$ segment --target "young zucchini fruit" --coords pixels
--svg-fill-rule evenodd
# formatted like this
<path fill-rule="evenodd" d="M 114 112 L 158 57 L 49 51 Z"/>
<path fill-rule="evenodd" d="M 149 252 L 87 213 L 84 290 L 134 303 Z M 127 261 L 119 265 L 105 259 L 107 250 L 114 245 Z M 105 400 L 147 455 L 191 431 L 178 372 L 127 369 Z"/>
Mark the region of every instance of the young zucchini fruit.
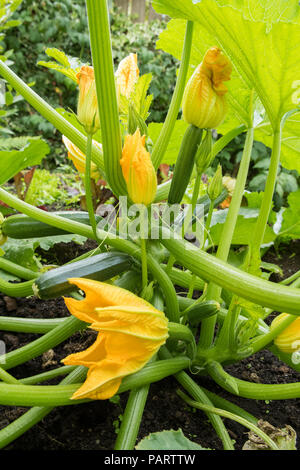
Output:
<path fill-rule="evenodd" d="M 212 300 L 210 301 L 206 301 L 196 304 L 188 311 L 187 315 L 189 323 L 193 326 L 197 326 L 201 321 L 211 316 L 218 314 L 220 310 L 220 304 L 217 302 Z"/>
<path fill-rule="evenodd" d="M 68 293 L 77 288 L 69 284 L 68 279 L 74 277 L 81 277 L 101 281 L 106 281 L 126 271 L 132 267 L 132 261 L 131 257 L 120 252 L 110 252 L 108 253 L 103 253 L 87 258 L 83 260 L 62 266 L 48 271 L 42 274 L 34 283 L 32 287 L 35 295 L 41 299 L 52 299 Z"/>
<path fill-rule="evenodd" d="M 175 166 L 168 198 L 168 204 L 180 204 L 183 197 L 191 176 L 194 165 L 197 150 L 202 138 L 202 130 L 192 125 L 190 125 L 187 129 L 183 138 L 177 159 Z"/>
<path fill-rule="evenodd" d="M 45 237 L 49 236 L 62 235 L 71 233 L 52 226 L 22 214 L 18 214 L 6 218 L 2 224 L 1 227 L 2 234 L 11 238 L 18 239 L 23 239 Z M 87 212 L 81 211 L 59 211 L 54 213 L 55 215 L 85 224 L 90 226 L 89 216 Z M 98 223 L 102 218 L 96 215 L 96 222 Z"/>

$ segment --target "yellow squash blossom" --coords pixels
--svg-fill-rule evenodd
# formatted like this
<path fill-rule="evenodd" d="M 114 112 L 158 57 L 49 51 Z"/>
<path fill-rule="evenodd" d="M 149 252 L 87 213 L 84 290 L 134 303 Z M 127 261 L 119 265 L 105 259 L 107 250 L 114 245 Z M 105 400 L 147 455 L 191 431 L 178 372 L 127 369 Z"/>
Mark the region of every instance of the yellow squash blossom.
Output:
<path fill-rule="evenodd" d="M 285 329 L 274 339 L 274 343 L 281 352 L 288 353 L 292 353 L 296 351 L 300 348 L 300 316 Z M 282 313 L 275 318 L 272 322 L 271 327 L 271 331 L 275 327 L 279 325 L 281 321 L 282 321 L 289 315 L 285 313 Z"/>
<path fill-rule="evenodd" d="M 73 394 L 72 399 L 86 398 L 97 399 L 107 399 L 116 394 L 120 386 L 122 378 L 139 370 L 143 367 L 165 342 L 168 336 L 168 321 L 163 312 L 156 309 L 149 303 L 126 290 L 109 284 L 82 278 L 74 278 L 68 280 L 85 292 L 85 298 L 79 301 L 72 298 L 65 298 L 65 302 L 72 315 L 90 324 L 92 329 L 99 331 L 96 341 L 92 346 L 81 352 L 70 355 L 63 360 L 64 364 L 73 365 L 82 365 L 88 367 L 89 371 L 85 383 Z"/>
<path fill-rule="evenodd" d="M 127 135 L 125 141 L 120 162 L 124 178 L 125 179 L 129 196 L 132 201 L 137 204 L 144 204 L 147 206 L 153 202 L 156 193 L 157 185 L 157 181 L 156 172 L 152 163 L 151 158 L 145 147 L 145 136 L 141 136 L 139 128 L 133 135 Z"/>
<path fill-rule="evenodd" d="M 79 97 L 77 111 L 77 117 L 80 122 L 84 127 L 88 133 L 94 133 L 100 128 L 100 124 L 98 106 L 95 80 L 94 75 L 94 71 L 93 67 L 89 66 L 82 66 L 79 72 L 76 76 L 79 87 Z"/>
<path fill-rule="evenodd" d="M 65 136 L 63 136 L 62 139 L 68 151 L 68 158 L 70 158 L 74 164 L 79 173 L 84 174 L 85 172 L 86 155 L 76 146 Z M 95 163 L 91 162 L 91 177 L 97 181 L 101 176 L 101 175 Z M 93 144 L 97 146 L 100 149 L 102 149 L 102 145 L 97 141 L 93 140 Z"/>
<path fill-rule="evenodd" d="M 132 53 L 123 59 L 119 64 L 118 68 L 116 72 L 117 91 L 118 97 L 120 94 L 124 96 L 128 99 L 133 91 L 139 76 L 139 70 L 137 64 L 137 54 Z"/>
<path fill-rule="evenodd" d="M 223 121 L 227 110 L 226 100 L 225 96 L 227 89 L 223 82 L 230 80 L 232 68 L 230 61 L 219 48 L 213 47 L 207 51 L 202 62 L 197 68 L 187 84 L 184 93 L 182 109 L 184 118 L 188 123 L 203 129 L 217 128 Z"/>
<path fill-rule="evenodd" d="M 232 178 L 229 176 L 224 176 L 222 180 L 222 182 L 223 186 L 227 189 L 228 193 L 228 195 L 224 201 L 220 204 L 220 208 L 225 209 L 229 207 L 231 202 L 235 187 L 236 181 L 236 179 Z"/>

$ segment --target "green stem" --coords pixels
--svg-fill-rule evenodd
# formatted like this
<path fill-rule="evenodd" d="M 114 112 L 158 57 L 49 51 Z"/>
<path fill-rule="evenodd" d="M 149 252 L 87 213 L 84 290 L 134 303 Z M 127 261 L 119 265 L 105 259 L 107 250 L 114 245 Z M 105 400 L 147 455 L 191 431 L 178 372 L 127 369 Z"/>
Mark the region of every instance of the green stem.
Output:
<path fill-rule="evenodd" d="M 293 315 L 288 315 L 287 317 L 282 320 L 279 324 L 274 327 L 266 334 L 254 339 L 251 343 L 250 346 L 253 351 L 252 354 L 253 354 L 263 349 L 269 344 L 283 331 L 292 323 L 297 319 L 297 317 Z"/>
<path fill-rule="evenodd" d="M 278 446 L 274 442 L 270 437 L 254 424 L 239 416 L 230 412 L 220 409 L 192 400 L 185 394 L 178 389 L 178 394 L 186 403 L 192 407 L 198 408 L 203 411 L 213 413 L 219 416 L 233 420 L 244 426 L 252 431 L 268 444 L 271 450 L 279 450 Z"/>
<path fill-rule="evenodd" d="M 142 286 L 144 290 L 147 287 L 148 283 L 148 277 L 147 260 L 146 241 L 146 239 L 141 239 L 141 251 L 142 271 Z"/>
<path fill-rule="evenodd" d="M 71 336 L 75 332 L 86 327 L 86 323 L 85 323 L 72 316 L 67 318 L 59 325 L 38 339 L 22 347 L 8 353 L 0 357 L 3 369 L 7 370 L 25 362 L 38 356 L 44 352 L 54 347 Z"/>
<path fill-rule="evenodd" d="M 93 239 L 97 239 L 96 238 L 91 227 L 76 221 L 60 217 L 52 213 L 47 212 L 30 205 L 4 190 L 3 188 L 0 188 L 0 200 L 1 200 L 17 210 L 38 220 L 52 226 Z M 147 259 L 148 267 L 152 274 L 159 284 L 163 292 L 165 298 L 167 311 L 170 319 L 175 322 L 179 320 L 179 312 L 178 303 L 175 290 L 171 280 L 161 267 L 154 257 L 148 254 Z M 97 238 L 108 244 L 118 250 L 123 251 L 140 260 L 141 260 L 141 250 L 136 244 L 108 233 L 103 230 L 97 229 Z M 16 285 L 0 280 L 0 290 L 6 292 L 7 288 L 13 292 L 18 291 Z M 31 286 L 33 282 L 28 280 L 29 286 L 25 283 L 20 289 L 21 293 L 27 289 L 26 293 L 30 289 L 30 293 L 25 295 L 32 295 L 32 291 Z"/>
<path fill-rule="evenodd" d="M 39 273 L 33 271 L 20 265 L 18 265 L 9 260 L 6 259 L 1 256 L 0 257 L 0 269 L 2 269 L 20 278 L 20 279 L 31 280 L 36 278 L 39 277 Z"/>
<path fill-rule="evenodd" d="M 209 399 L 202 389 L 191 379 L 187 373 L 181 371 L 175 374 L 175 378 L 194 399 L 208 405 L 213 405 Z M 207 413 L 213 427 L 218 435 L 222 441 L 225 450 L 233 450 L 234 448 L 230 437 L 221 419 L 216 415 L 211 413 Z M 172 357 L 170 353 L 166 347 L 162 347 L 159 352 L 160 358 L 167 359 Z"/>
<path fill-rule="evenodd" d="M 147 256 L 147 238 L 148 234 L 146 229 L 147 225 L 148 210 L 145 206 L 141 213 L 141 236 L 140 240 L 141 248 L 141 252 L 142 274 L 142 286 L 143 290 L 147 288 L 148 282 L 148 277 Z"/>
<path fill-rule="evenodd" d="M 274 132 L 272 154 L 264 193 L 262 203 L 253 234 L 253 236 L 250 247 L 251 248 L 250 255 L 250 260 L 249 264 L 251 273 L 252 264 L 256 264 L 256 260 L 260 259 L 260 248 L 264 237 L 265 231 L 272 205 L 273 196 L 275 187 L 280 159 L 281 145 L 281 126 L 279 130 Z"/>
<path fill-rule="evenodd" d="M 93 135 L 89 133 L 87 136 L 86 158 L 85 167 L 85 192 L 86 204 L 88 211 L 90 223 L 92 227 L 94 235 L 96 236 L 96 222 L 94 210 L 92 194 L 91 185 L 91 157 L 92 143 L 92 139 Z"/>
<path fill-rule="evenodd" d="M 233 403 L 208 390 L 203 387 L 200 387 L 203 391 L 211 401 L 215 407 L 228 411 L 237 415 L 241 417 L 254 424 L 257 424 L 258 420 L 258 419 L 251 414 L 246 411 Z"/>
<path fill-rule="evenodd" d="M 246 129 L 245 125 L 241 125 L 236 128 L 230 131 L 219 139 L 217 140 L 212 149 L 211 160 L 227 145 L 230 141 L 238 135 L 245 131 Z M 156 196 L 154 202 L 158 202 L 167 199 L 169 192 L 171 184 L 171 180 L 163 183 L 158 186 Z"/>
<path fill-rule="evenodd" d="M 18 283 L 13 283 L 0 279 L 0 289 L 1 293 L 12 297 L 23 297 L 32 296 L 33 294 L 32 286 L 34 282 L 34 280 Z"/>
<path fill-rule="evenodd" d="M 147 399 L 150 385 L 147 385 L 139 389 L 135 389 L 130 392 L 125 411 L 123 417 L 122 422 L 114 448 L 114 450 L 133 450 L 135 445 L 144 409 Z"/>
<path fill-rule="evenodd" d="M 170 339 L 183 341 L 187 343 L 187 355 L 189 355 L 193 360 L 196 354 L 196 345 L 194 336 L 191 330 L 186 326 L 182 324 L 170 322 L 168 324 L 168 331 Z"/>
<path fill-rule="evenodd" d="M 215 142 L 212 149 L 212 153 L 211 162 L 217 154 L 221 151 L 236 137 L 242 133 L 247 130 L 246 125 L 242 124 L 233 129 L 228 132 Z"/>
<path fill-rule="evenodd" d="M 78 383 L 71 385 L 41 385 L 5 384 L 0 382 L 0 404 L 10 406 L 60 406 L 75 405 L 91 401 L 87 399 L 77 400 L 72 400 L 71 397 L 82 384 Z M 122 393 L 135 388 L 138 388 L 153 382 L 157 382 L 190 366 L 190 359 L 184 356 L 180 357 L 148 364 L 138 372 L 124 378 L 117 393 Z"/>
<path fill-rule="evenodd" d="M 179 263 L 187 268 L 198 276 L 206 281 L 212 281 L 226 290 L 228 290 L 256 304 L 271 308 L 277 311 L 299 315 L 300 309 L 300 294 L 299 289 L 274 283 L 257 277 L 230 265 L 205 252 L 197 250 L 193 245 L 183 241 L 172 238 L 172 233 L 166 229 L 162 229 L 162 235 L 161 242 L 176 258 Z"/>
<path fill-rule="evenodd" d="M 32 385 L 46 381 L 50 380 L 59 376 L 68 374 L 77 368 L 77 366 L 63 366 L 43 373 L 37 374 L 33 376 L 27 377 L 19 380 L 19 384 L 20 383 L 27 385 Z"/>
<path fill-rule="evenodd" d="M 106 177 L 113 192 L 117 196 L 127 193 L 124 179 L 121 171 L 120 160 L 122 153 L 122 147 L 121 134 L 119 120 L 119 114 L 114 73 L 110 32 L 109 16 L 107 0 L 86 0 L 87 8 L 92 56 L 95 76 L 100 121 L 102 138 L 103 154 Z"/>
<path fill-rule="evenodd" d="M 115 443 L 114 450 L 133 450 L 135 445 L 141 422 L 149 391 L 150 383 L 140 388 L 131 390 L 126 406 L 121 425 L 119 430 L 117 439 Z M 154 363 L 156 359 L 156 355 L 148 362 Z"/>
<path fill-rule="evenodd" d="M 191 202 L 192 206 L 192 214 L 194 214 L 195 209 L 197 202 L 200 189 L 201 182 L 201 178 L 202 174 L 197 171 L 196 177 L 194 185 L 193 193 Z"/>
<path fill-rule="evenodd" d="M 184 91 L 189 65 L 193 34 L 193 29 L 194 25 L 192 21 L 187 21 L 186 30 L 180 67 L 176 84 L 165 122 L 164 123 L 161 131 L 152 151 L 152 161 L 155 168 L 158 168 L 161 162 L 170 140 L 178 114 L 180 107 Z"/>
<path fill-rule="evenodd" d="M 57 129 L 64 135 L 67 137 L 84 153 L 86 149 L 86 144 L 87 138 L 56 111 L 44 100 L 21 80 L 5 63 L 0 60 L 0 74 L 17 92 L 23 96 L 25 100 L 45 118 Z M 93 162 L 98 166 L 102 173 L 104 173 L 104 165 L 102 151 L 95 146 L 93 146 L 92 157 Z"/>
<path fill-rule="evenodd" d="M 5 331 L 11 331 L 25 333 L 33 333 L 42 334 L 48 332 L 65 321 L 65 318 L 45 319 L 14 317 L 0 316 L 0 330 Z"/>
<path fill-rule="evenodd" d="M 201 181 L 201 173 L 197 171 L 194 187 L 193 192 L 191 204 L 192 206 L 191 217 L 192 219 L 196 206 L 200 189 Z M 192 298 L 193 296 L 195 286 L 196 278 L 196 277 L 193 273 L 187 296 L 188 298 Z"/>
<path fill-rule="evenodd" d="M 222 233 L 216 256 L 219 260 L 226 261 L 228 256 L 234 231 L 243 195 L 248 173 L 253 144 L 254 130 L 251 126 L 247 131 L 246 141 L 234 191 Z M 212 345 L 216 320 L 216 316 L 213 316 L 203 322 L 202 324 L 199 342 L 199 347 L 202 348 L 209 347 Z M 219 300 L 221 289 L 217 284 L 210 283 L 207 292 L 207 300 Z"/>
<path fill-rule="evenodd" d="M 242 397 L 258 400 L 279 400 L 296 398 L 300 398 L 300 382 L 285 384 L 259 384 L 245 381 L 233 377 L 226 372 L 218 362 L 212 362 L 207 364 L 207 370 L 209 374 L 217 384 L 229 392 Z M 235 390 L 232 386 L 233 382 L 235 385 Z"/>
<path fill-rule="evenodd" d="M 209 210 L 206 221 L 205 226 L 204 236 L 203 241 L 203 247 L 205 250 L 205 245 L 210 229 L 211 222 L 214 208 L 215 206 L 215 201 L 213 201 L 211 200 L 209 208 Z"/>
<path fill-rule="evenodd" d="M 280 282 L 282 285 L 286 285 L 290 284 L 295 281 L 300 277 L 300 270 L 298 270 L 298 271 L 289 277 Z"/>
<path fill-rule="evenodd" d="M 20 382 L 17 379 L 7 372 L 1 367 L 0 368 L 0 380 L 8 384 L 17 384 Z"/>
<path fill-rule="evenodd" d="M 176 260 L 174 256 L 171 254 L 169 257 L 165 270 L 168 275 L 170 275 L 170 273 L 173 268 L 173 266 Z"/>
<path fill-rule="evenodd" d="M 196 301 L 185 297 L 178 296 L 178 300 L 181 313 L 182 315 L 184 311 L 188 311 L 198 302 L 198 298 Z M 264 335 L 268 333 L 269 331 L 269 327 L 260 319 L 258 322 L 258 326 L 257 330 L 258 334 Z M 218 322 L 221 326 L 224 322 L 227 314 L 227 310 L 221 307 L 220 311 L 218 313 Z M 247 316 L 239 315 L 238 322 L 244 322 L 248 320 Z"/>
<path fill-rule="evenodd" d="M 14 421 L 4 428 L 0 430 L 0 449 L 2 449 L 19 437 L 25 433 L 26 431 L 30 429 L 52 411 L 53 407 L 34 407 L 22 415 Z M 69 374 L 66 378 L 64 378 L 61 384 L 67 384 L 80 382 L 85 377 L 86 371 L 84 367 L 77 367 L 74 371 Z"/>
<path fill-rule="evenodd" d="M 168 273 L 166 265 L 161 265 L 161 266 L 167 273 L 174 285 L 180 286 L 188 289 L 190 287 L 193 277 L 193 275 L 187 271 L 184 271 L 178 268 L 172 268 Z M 205 283 L 200 279 L 197 276 L 195 279 L 195 283 L 194 288 L 197 290 L 202 291 L 204 287 Z"/>

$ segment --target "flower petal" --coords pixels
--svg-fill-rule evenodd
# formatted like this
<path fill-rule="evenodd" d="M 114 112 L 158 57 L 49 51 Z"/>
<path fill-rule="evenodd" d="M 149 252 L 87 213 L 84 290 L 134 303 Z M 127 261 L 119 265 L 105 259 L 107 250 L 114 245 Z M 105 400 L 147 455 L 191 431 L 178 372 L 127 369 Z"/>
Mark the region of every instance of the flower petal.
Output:
<path fill-rule="evenodd" d="M 90 347 L 83 351 L 76 353 L 70 355 L 63 359 L 62 362 L 67 365 L 82 365 L 88 367 L 97 364 L 101 360 L 105 358 L 106 354 L 105 343 L 106 339 L 106 335 L 98 335 L 96 341 Z"/>
<path fill-rule="evenodd" d="M 168 335 L 167 332 L 168 321 L 162 312 L 155 312 L 146 309 L 142 310 L 136 307 L 108 307 L 110 308 L 95 309 L 99 316 L 98 320 L 90 326 L 97 331 L 119 331 L 125 334 L 135 335 L 146 339 L 155 340 L 166 339 Z"/>
<path fill-rule="evenodd" d="M 93 307 L 124 306 L 147 307 L 154 311 L 157 311 L 152 305 L 134 294 L 122 288 L 105 283 L 83 278 L 71 278 L 67 280 L 85 292 L 86 296 L 84 300 L 77 302 L 85 302 L 90 308 Z"/>
<path fill-rule="evenodd" d="M 81 398 L 99 399 L 104 400 L 109 398 L 116 394 L 120 386 L 122 377 L 125 375 L 122 373 L 121 368 L 118 364 L 114 364 L 108 361 L 103 361 L 103 362 L 90 368 L 85 381 L 81 387 L 73 394 L 72 399 L 83 399 Z"/>

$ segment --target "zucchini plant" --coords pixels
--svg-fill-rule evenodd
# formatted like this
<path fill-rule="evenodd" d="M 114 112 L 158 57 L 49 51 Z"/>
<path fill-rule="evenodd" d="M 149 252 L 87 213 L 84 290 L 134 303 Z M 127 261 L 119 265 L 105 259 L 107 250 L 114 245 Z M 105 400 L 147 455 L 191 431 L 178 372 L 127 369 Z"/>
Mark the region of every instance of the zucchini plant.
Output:
<path fill-rule="evenodd" d="M 203 0 L 152 0 L 156 11 L 172 17 L 157 46 L 181 60 L 173 96 L 165 120 L 154 139 L 150 135 L 147 123 L 152 98 L 147 92 L 151 79 L 149 75 L 140 76 L 136 51 L 124 58 L 114 72 L 107 0 L 86 0 L 92 58 L 92 65 L 75 66 L 63 51 L 55 51 L 51 66 L 79 84 L 79 94 L 76 126 L 73 116 L 55 110 L 1 60 L 0 75 L 35 109 L 77 148 L 86 191 L 87 212 L 46 212 L 21 200 L 1 187 L 0 200 L 20 213 L 2 221 L 2 238 L 26 238 L 76 234 L 98 242 L 98 248 L 67 264 L 37 273 L 1 258 L 0 267 L 21 279 L 17 284 L 0 278 L 0 288 L 3 293 L 17 297 L 36 296 L 46 299 L 63 296 L 71 315 L 62 320 L 0 318 L 0 329 L 43 333 L 41 337 L 1 358 L 0 377 L 0 405 L 32 407 L 29 411 L 0 431 L 0 448 L 3 448 L 42 419 L 55 407 L 108 399 L 119 393 L 130 392 L 115 445 L 116 450 L 134 450 L 150 385 L 172 374 L 180 385 L 179 395 L 184 402 L 205 412 L 227 451 L 235 448 L 221 416 L 235 420 L 259 436 L 269 450 L 284 448 L 281 441 L 271 437 L 259 426 L 258 419 L 231 402 L 207 391 L 201 384 L 201 375 L 208 375 L 221 387 L 234 395 L 257 400 L 295 399 L 300 397 L 300 382 L 280 384 L 251 383 L 232 376 L 223 368 L 267 348 L 291 367 L 299 371 L 298 351 L 300 342 L 299 318 L 300 310 L 299 271 L 281 283 L 270 282 L 262 270 L 265 244 L 274 243 L 278 233 L 273 228 L 272 203 L 279 162 L 289 170 L 299 170 L 300 63 L 296 55 L 300 40 L 300 8 L 297 0 L 260 2 Z M 98 332 L 95 344 L 87 350 L 64 358 L 65 366 L 18 381 L 9 370 L 56 346 L 76 332 L 88 327 Z M 204 170 L 212 167 L 214 158 L 232 139 L 243 133 L 247 136 L 236 180 L 223 180 L 220 166 L 211 181 L 206 195 L 200 194 Z M 255 205 L 244 207 L 244 196 L 254 139 L 272 147 L 272 153 L 264 192 L 255 198 L 246 198 Z M 98 169 L 118 201 L 114 225 L 104 224 L 94 210 L 91 191 L 91 169 Z M 159 165 L 166 162 L 174 164 L 173 178 L 158 185 L 156 176 Z M 295 202 L 283 217 L 283 234 L 296 237 L 298 220 L 288 224 Z M 182 205 L 187 185 L 194 182 L 191 205 Z M 65 375 L 59 385 L 43 385 L 44 380 Z M 231 261 L 236 244 L 243 248 L 234 266 Z M 270 328 L 268 318 L 274 312 L 284 313 Z M 251 233 L 238 231 L 251 218 Z M 215 251 L 213 243 L 217 224 L 221 230 Z M 213 144 L 212 129 L 224 136 Z M 183 118 L 177 118 L 182 107 Z"/>

